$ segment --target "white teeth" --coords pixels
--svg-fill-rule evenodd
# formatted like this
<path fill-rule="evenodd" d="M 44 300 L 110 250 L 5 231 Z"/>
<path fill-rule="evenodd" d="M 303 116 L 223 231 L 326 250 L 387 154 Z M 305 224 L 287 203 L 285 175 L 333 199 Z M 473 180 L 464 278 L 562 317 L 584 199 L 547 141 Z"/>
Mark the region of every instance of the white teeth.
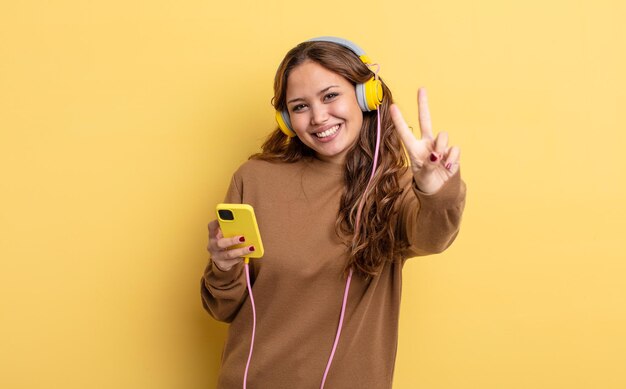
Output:
<path fill-rule="evenodd" d="M 340 126 L 341 125 L 335 125 L 335 126 L 325 131 L 318 133 L 314 134 L 319 138 L 322 138 L 327 137 L 336 133 L 338 130 Z"/>

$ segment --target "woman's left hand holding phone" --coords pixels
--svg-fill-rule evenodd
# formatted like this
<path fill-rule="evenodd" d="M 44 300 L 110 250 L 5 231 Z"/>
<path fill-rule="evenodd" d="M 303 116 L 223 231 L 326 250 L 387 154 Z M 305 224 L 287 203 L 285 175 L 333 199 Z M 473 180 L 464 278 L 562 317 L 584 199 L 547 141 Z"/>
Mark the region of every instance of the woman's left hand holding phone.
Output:
<path fill-rule="evenodd" d="M 228 248 L 245 242 L 245 237 L 241 236 L 237 236 L 229 238 L 224 238 L 218 222 L 217 220 L 213 220 L 208 224 L 209 236 L 209 243 L 207 247 L 213 262 L 221 271 L 228 271 L 234 266 L 243 261 L 245 256 L 254 251 L 254 246 L 249 246 L 230 249 Z"/>

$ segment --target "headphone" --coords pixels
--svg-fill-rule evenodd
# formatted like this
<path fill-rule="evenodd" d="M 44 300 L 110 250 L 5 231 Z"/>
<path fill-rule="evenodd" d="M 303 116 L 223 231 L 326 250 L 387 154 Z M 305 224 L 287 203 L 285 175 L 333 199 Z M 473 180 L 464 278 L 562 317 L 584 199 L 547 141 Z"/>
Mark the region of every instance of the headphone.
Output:
<path fill-rule="evenodd" d="M 377 77 L 373 77 L 365 83 L 355 85 L 357 101 L 362 111 L 367 112 L 377 110 L 378 106 L 382 103 L 383 95 L 383 91 L 381 82 Z M 342 38 L 326 36 L 309 39 L 307 42 L 329 42 L 341 45 L 347 48 L 356 54 L 365 65 L 370 65 L 371 61 L 362 49 L 354 43 Z M 289 137 L 294 137 L 296 134 L 291 124 L 288 110 L 280 111 L 276 110 L 276 120 L 280 129 Z"/>

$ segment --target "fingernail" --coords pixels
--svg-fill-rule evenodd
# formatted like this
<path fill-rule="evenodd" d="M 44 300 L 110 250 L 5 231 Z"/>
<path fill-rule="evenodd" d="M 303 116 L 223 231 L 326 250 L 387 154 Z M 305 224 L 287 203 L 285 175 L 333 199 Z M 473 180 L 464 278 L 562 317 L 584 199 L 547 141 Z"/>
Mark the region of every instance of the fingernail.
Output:
<path fill-rule="evenodd" d="M 445 166 L 447 170 L 450 170 L 452 165 L 452 164 L 448 162 Z"/>
<path fill-rule="evenodd" d="M 245 238 L 243 236 L 239 238 L 240 243 L 241 242 L 245 242 Z"/>
<path fill-rule="evenodd" d="M 434 153 L 431 153 L 430 157 L 430 161 L 432 162 L 436 162 L 438 160 L 438 156 Z"/>
<path fill-rule="evenodd" d="M 256 251 L 255 250 L 254 246 L 250 246 L 249 249 L 250 252 Z"/>

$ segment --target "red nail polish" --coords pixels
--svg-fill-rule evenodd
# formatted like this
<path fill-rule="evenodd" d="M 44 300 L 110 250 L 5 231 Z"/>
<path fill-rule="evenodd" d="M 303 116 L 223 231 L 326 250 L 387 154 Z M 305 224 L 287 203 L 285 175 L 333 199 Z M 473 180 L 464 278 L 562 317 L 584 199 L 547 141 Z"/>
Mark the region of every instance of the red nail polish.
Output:
<path fill-rule="evenodd" d="M 436 162 L 438 160 L 438 156 L 434 153 L 431 153 L 430 157 L 430 161 L 432 162 Z"/>
<path fill-rule="evenodd" d="M 256 251 L 255 250 L 254 246 L 250 246 L 249 249 L 250 252 Z"/>
<path fill-rule="evenodd" d="M 239 241 L 243 243 L 244 241 L 245 243 L 245 239 L 243 236 L 239 238 Z"/>

